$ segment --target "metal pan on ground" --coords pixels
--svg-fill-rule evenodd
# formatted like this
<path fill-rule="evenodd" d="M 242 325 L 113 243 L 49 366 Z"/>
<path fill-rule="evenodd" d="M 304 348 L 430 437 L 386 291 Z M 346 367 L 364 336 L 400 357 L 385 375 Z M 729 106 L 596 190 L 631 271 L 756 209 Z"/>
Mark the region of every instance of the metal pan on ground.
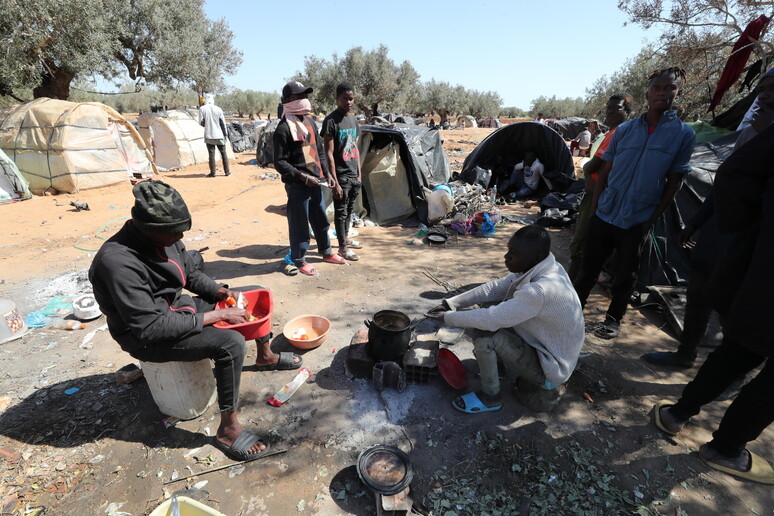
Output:
<path fill-rule="evenodd" d="M 453 352 L 446 348 L 440 348 L 436 355 L 436 361 L 440 374 L 449 385 L 455 389 L 461 390 L 468 386 L 468 380 L 466 372 L 460 360 Z"/>
<path fill-rule="evenodd" d="M 448 239 L 448 236 L 441 233 L 428 233 L 427 238 L 429 244 L 434 245 L 445 245 Z"/>

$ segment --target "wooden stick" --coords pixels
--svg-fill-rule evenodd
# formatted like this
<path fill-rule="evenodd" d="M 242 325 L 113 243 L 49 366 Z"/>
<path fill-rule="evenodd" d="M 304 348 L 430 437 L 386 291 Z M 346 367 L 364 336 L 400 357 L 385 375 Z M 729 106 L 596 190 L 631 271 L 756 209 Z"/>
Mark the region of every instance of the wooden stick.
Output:
<path fill-rule="evenodd" d="M 175 479 L 163 482 L 163 485 L 167 485 L 191 478 L 226 469 L 239 465 L 244 464 L 266 458 L 272 456 L 282 454 L 288 451 L 287 449 L 275 451 L 254 459 L 240 461 L 210 469 L 202 471 L 198 473 Z"/>

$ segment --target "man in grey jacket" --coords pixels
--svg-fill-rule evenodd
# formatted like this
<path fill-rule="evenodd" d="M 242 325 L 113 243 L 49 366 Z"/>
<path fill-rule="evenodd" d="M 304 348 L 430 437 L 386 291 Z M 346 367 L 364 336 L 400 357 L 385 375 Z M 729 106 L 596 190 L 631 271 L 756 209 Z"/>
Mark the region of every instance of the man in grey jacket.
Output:
<path fill-rule="evenodd" d="M 519 378 L 517 393 L 525 404 L 534 410 L 546 410 L 552 408 L 561 396 L 563 383 L 567 381 L 574 369 L 584 340 L 584 320 L 580 302 L 565 271 L 550 251 L 550 236 L 544 228 L 536 225 L 522 227 L 510 240 L 505 258 L 505 264 L 510 274 L 443 301 L 443 305 L 430 311 L 428 317 L 453 326 L 483 330 L 484 334 L 474 339 L 474 353 L 480 368 L 481 392 L 471 392 L 454 400 L 452 404 L 458 410 L 468 413 L 495 411 L 502 407 L 497 362 L 499 357 L 510 374 Z M 459 309 L 489 303 L 487 308 L 464 310 Z"/>
<path fill-rule="evenodd" d="M 226 124 L 223 112 L 221 108 L 215 105 L 214 100 L 214 95 L 208 93 L 205 97 L 205 103 L 199 110 L 200 116 L 199 122 L 205 129 L 205 142 L 207 146 L 209 157 L 209 166 L 210 172 L 207 177 L 215 177 L 216 171 L 215 151 L 216 147 L 220 153 L 223 164 L 224 171 L 226 176 L 230 175 L 229 163 L 226 152 L 227 134 Z"/>

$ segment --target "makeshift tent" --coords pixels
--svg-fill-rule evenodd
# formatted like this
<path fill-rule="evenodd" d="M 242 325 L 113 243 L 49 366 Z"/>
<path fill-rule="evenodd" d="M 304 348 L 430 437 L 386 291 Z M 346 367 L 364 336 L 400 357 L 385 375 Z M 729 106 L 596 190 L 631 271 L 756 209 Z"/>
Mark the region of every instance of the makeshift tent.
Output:
<path fill-rule="evenodd" d="M 31 193 L 27 182 L 11 159 L 0 149 L 0 203 L 4 203 L 27 199 L 31 197 Z"/>
<path fill-rule="evenodd" d="M 583 130 L 588 120 L 584 118 L 574 117 L 559 119 L 560 120 L 547 121 L 547 125 L 556 131 L 566 140 L 572 140 L 578 136 Z"/>
<path fill-rule="evenodd" d="M 133 176 L 145 177 L 158 172 L 142 139 L 132 125 L 114 109 L 99 103 L 79 103 L 43 98 L 39 98 L 31 102 L 20 105 L 0 115 L 0 147 L 13 161 L 29 183 L 30 190 L 35 193 L 53 190 L 70 193 L 84 189 L 100 187 L 128 180 Z"/>
<path fill-rule="evenodd" d="M 476 120 L 471 116 L 465 115 L 457 118 L 457 126 L 467 128 L 474 128 L 478 127 Z"/>
<path fill-rule="evenodd" d="M 502 122 L 497 118 L 492 117 L 488 117 L 482 119 L 478 121 L 478 126 L 484 128 L 498 128 L 502 127 Z"/>
<path fill-rule="evenodd" d="M 256 159 L 258 164 L 265 167 L 273 163 L 273 135 L 281 119 L 274 119 L 267 123 L 256 129 Z"/>
<path fill-rule="evenodd" d="M 678 235 L 684 225 L 693 215 L 712 189 L 716 170 L 727 156 L 731 153 L 740 132 L 735 132 L 721 137 L 711 142 L 701 143 L 695 145 L 690 162 L 692 168 L 691 172 L 685 175 L 683 184 L 675 199 L 655 226 L 652 236 L 647 240 L 642 254 L 639 281 L 640 285 L 668 285 L 677 286 L 686 284 L 690 268 L 688 252 L 678 242 Z"/>
<path fill-rule="evenodd" d="M 543 124 L 534 122 L 520 122 L 505 126 L 491 133 L 468 155 L 463 164 L 462 175 L 477 166 L 495 171 L 497 167 L 504 167 L 511 170 L 514 165 L 522 161 L 526 152 L 530 150 L 534 151 L 544 167 L 546 173 L 550 175 L 559 175 L 566 176 L 570 181 L 574 179 L 574 166 L 571 154 L 565 142 L 558 133 Z"/>
<path fill-rule="evenodd" d="M 370 125 L 361 126 L 358 147 L 360 151 L 363 182 L 364 204 L 371 219 L 378 223 L 388 223 L 408 218 L 416 212 L 422 221 L 426 221 L 427 211 L 423 187 L 432 188 L 448 181 L 450 172 L 447 158 L 442 146 L 442 140 L 438 131 L 419 126 L 404 124 L 396 124 L 389 127 Z"/>
<path fill-rule="evenodd" d="M 687 123 L 687 125 L 693 129 L 696 134 L 696 139 L 695 143 L 703 143 L 710 142 L 724 135 L 728 134 L 732 131 L 711 125 L 712 124 L 702 121 Z"/>
<path fill-rule="evenodd" d="M 195 110 L 171 110 L 154 113 L 144 113 L 138 117 L 139 131 L 148 147 L 153 149 L 156 165 L 161 169 L 170 170 L 201 163 L 207 163 L 209 158 L 207 149 L 204 139 L 204 129 L 199 123 L 199 112 Z M 228 159 L 234 159 L 234 153 L 227 141 L 226 152 Z"/>
<path fill-rule="evenodd" d="M 240 153 L 255 148 L 256 143 L 254 133 L 254 127 L 252 123 L 246 123 L 235 121 L 227 124 L 228 138 L 231 143 L 231 147 L 235 153 Z"/>

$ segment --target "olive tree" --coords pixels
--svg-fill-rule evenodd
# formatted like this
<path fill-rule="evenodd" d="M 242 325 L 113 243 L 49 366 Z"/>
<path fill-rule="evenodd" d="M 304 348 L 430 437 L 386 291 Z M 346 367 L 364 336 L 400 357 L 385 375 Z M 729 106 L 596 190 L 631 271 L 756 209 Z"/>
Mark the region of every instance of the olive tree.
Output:
<path fill-rule="evenodd" d="M 233 36 L 223 21 L 212 22 L 205 17 L 202 0 L 135 0 L 128 2 L 120 0 L 0 0 L 0 46 L 4 55 L 0 62 L 0 94 L 23 100 L 17 92 L 31 90 L 34 97 L 46 96 L 66 100 L 70 95 L 70 85 L 76 77 L 100 76 L 108 80 L 120 80 L 127 76 L 137 84 L 147 83 L 169 88 L 182 84 L 201 89 L 219 87 L 224 74 L 233 73 L 241 62 L 241 53 L 231 47 Z"/>

